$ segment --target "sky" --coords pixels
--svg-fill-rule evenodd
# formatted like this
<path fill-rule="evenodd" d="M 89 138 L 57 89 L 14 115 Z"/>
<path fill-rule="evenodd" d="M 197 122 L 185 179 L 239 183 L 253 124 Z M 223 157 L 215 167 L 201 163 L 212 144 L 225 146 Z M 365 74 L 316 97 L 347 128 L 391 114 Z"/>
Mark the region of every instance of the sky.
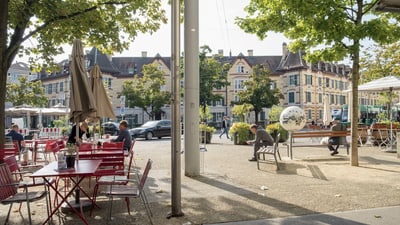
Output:
<path fill-rule="evenodd" d="M 269 33 L 265 40 L 260 40 L 255 34 L 248 34 L 241 30 L 234 22 L 235 17 L 245 17 L 246 13 L 243 9 L 251 0 L 199 0 L 199 46 L 208 45 L 215 55 L 220 49 L 224 51 L 224 56 L 228 56 L 230 51 L 234 57 L 242 53 L 247 55 L 247 50 L 252 49 L 255 55 L 282 55 L 282 42 L 289 43 L 288 39 L 284 38 L 283 34 Z M 116 53 L 112 56 L 141 56 L 141 51 L 146 51 L 149 57 L 153 57 L 158 53 L 162 56 L 171 56 L 171 25 L 169 23 L 163 25 L 155 34 L 139 34 L 136 39 L 131 45 L 129 49 L 121 53 Z M 60 61 L 66 59 L 72 50 L 72 46 L 64 45 L 65 54 L 56 56 L 56 61 Z M 171 6 L 167 4 L 168 0 L 162 0 L 164 9 L 166 10 L 168 19 L 171 20 Z M 184 33 L 182 24 L 181 29 L 181 51 L 183 51 L 183 35 Z M 27 61 L 27 58 L 16 58 L 17 61 Z M 90 45 L 84 49 L 91 50 Z M 26 43 L 28 44 L 34 43 L 33 41 Z"/>

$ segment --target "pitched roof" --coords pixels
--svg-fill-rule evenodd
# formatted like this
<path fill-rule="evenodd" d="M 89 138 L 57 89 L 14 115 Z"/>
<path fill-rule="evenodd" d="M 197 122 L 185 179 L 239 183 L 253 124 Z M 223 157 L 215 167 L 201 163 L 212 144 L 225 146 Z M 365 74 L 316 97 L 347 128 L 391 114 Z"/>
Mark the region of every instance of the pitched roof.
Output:
<path fill-rule="evenodd" d="M 109 57 L 105 54 L 104 54 L 99 50 L 95 47 L 93 47 L 90 52 L 86 55 L 86 59 L 88 60 L 88 70 L 89 70 L 96 64 L 98 64 L 102 72 L 111 74 L 116 75 L 120 73 L 119 69 L 115 67 Z"/>
<path fill-rule="evenodd" d="M 307 64 L 305 60 L 304 59 L 305 52 L 300 51 L 294 52 L 287 51 L 289 52 L 285 55 L 282 55 L 279 65 L 276 70 L 278 71 L 295 69 L 306 68 L 307 68 Z"/>

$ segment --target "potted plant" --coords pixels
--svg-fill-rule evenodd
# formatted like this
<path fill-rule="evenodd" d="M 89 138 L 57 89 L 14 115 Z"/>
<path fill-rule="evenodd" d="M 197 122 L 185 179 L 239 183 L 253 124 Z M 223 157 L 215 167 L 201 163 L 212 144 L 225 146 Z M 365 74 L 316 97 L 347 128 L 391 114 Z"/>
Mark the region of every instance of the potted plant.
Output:
<path fill-rule="evenodd" d="M 279 122 L 277 122 L 267 125 L 266 130 L 271 136 L 275 139 L 278 133 L 280 133 L 280 138 L 279 142 L 285 142 L 288 138 L 288 131 L 283 128 L 280 124 Z"/>
<path fill-rule="evenodd" d="M 248 140 L 252 139 L 250 131 L 250 125 L 247 123 L 241 122 L 237 122 L 239 123 L 233 123 L 229 131 L 229 133 L 234 139 L 234 144 L 237 145 L 245 145 L 247 140 Z"/>
<path fill-rule="evenodd" d="M 214 127 L 208 126 L 207 125 L 203 123 L 204 124 L 200 124 L 199 127 L 201 134 L 200 133 L 201 137 L 201 142 L 204 143 L 204 141 L 205 141 L 206 144 L 211 143 L 211 139 L 212 135 L 216 130 Z M 204 140 L 204 134 L 205 132 L 205 137 L 206 139 Z"/>
<path fill-rule="evenodd" d="M 77 151 L 77 146 L 75 144 L 71 143 L 67 143 L 67 150 L 65 158 L 66 162 L 67 168 L 73 168 L 75 164 L 76 153 Z"/>

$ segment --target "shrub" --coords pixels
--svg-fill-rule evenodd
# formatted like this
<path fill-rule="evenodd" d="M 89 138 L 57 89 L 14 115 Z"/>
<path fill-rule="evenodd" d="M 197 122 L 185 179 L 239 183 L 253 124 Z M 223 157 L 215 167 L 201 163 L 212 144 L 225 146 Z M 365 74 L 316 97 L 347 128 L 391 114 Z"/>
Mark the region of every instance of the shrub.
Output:
<path fill-rule="evenodd" d="M 285 142 L 288 138 L 288 131 L 283 128 L 279 122 L 275 122 L 275 123 L 270 124 L 266 127 L 266 131 L 271 134 L 271 135 L 275 140 L 275 138 L 279 132 L 280 134 L 280 138 L 279 142 Z"/>
<path fill-rule="evenodd" d="M 239 123 L 233 123 L 229 131 L 230 136 L 235 138 L 235 134 L 237 139 L 237 140 L 235 144 L 246 144 L 246 141 L 250 139 L 249 137 L 250 135 L 250 125 L 247 123 L 241 122 L 237 122 Z"/>
<path fill-rule="evenodd" d="M 199 127 L 200 131 L 205 131 L 212 134 L 217 130 L 215 128 L 211 126 L 207 126 L 206 124 L 200 124 Z"/>

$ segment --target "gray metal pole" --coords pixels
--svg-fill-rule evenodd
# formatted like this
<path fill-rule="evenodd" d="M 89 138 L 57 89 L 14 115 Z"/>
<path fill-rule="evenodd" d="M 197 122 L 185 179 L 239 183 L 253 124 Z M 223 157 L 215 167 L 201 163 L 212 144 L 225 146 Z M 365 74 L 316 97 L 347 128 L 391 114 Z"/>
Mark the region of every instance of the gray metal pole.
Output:
<path fill-rule="evenodd" d="M 200 175 L 200 163 L 199 120 L 200 122 L 199 113 L 199 0 L 185 0 L 184 3 L 185 7 L 184 12 L 184 46 L 185 70 L 185 90 L 184 94 L 185 98 L 185 132 L 184 136 L 185 162 L 185 176 L 196 176 Z"/>
<path fill-rule="evenodd" d="M 180 122 L 180 52 L 180 5 L 179 0 L 173 0 L 171 8 L 172 13 L 171 14 L 171 41 L 171 74 L 172 80 L 171 84 L 172 96 L 172 105 L 171 109 L 172 119 L 172 131 L 171 154 L 171 174 L 172 178 L 171 189 L 171 203 L 172 210 L 168 217 L 173 217 L 182 216 L 183 214 L 181 210 L 181 145 Z"/>

